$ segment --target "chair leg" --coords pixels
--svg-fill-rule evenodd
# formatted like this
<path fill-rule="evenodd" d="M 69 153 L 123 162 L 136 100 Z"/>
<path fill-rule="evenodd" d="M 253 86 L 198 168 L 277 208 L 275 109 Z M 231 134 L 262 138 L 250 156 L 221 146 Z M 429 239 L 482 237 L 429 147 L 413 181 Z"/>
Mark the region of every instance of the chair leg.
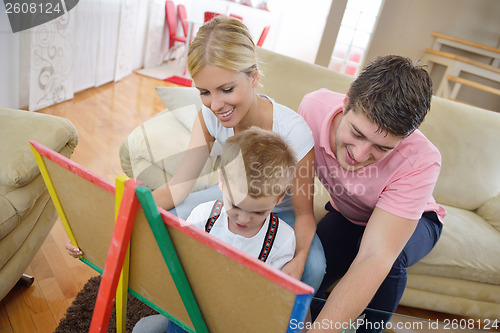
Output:
<path fill-rule="evenodd" d="M 26 286 L 31 286 L 34 282 L 34 277 L 26 274 L 23 274 L 19 280 L 19 283 Z"/>

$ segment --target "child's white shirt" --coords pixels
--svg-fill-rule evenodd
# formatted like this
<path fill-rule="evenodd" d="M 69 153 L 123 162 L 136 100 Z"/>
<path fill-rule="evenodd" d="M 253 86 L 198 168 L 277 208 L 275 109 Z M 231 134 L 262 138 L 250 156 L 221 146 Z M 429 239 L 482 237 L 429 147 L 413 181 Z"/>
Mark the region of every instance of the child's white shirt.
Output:
<path fill-rule="evenodd" d="M 211 229 L 210 234 L 256 258 L 258 257 L 262 249 L 263 243 L 266 236 L 269 224 L 270 216 L 267 217 L 265 222 L 257 234 L 249 238 L 235 234 L 228 229 L 228 216 L 223 206 L 219 217 Z M 296 243 L 294 231 L 287 223 L 279 219 L 278 230 L 272 247 L 268 257 L 266 263 L 277 269 L 281 269 L 285 264 L 294 257 Z M 200 229 L 205 230 L 205 226 L 210 215 L 215 201 L 211 201 L 199 205 L 195 207 L 186 221 L 190 224 Z"/>

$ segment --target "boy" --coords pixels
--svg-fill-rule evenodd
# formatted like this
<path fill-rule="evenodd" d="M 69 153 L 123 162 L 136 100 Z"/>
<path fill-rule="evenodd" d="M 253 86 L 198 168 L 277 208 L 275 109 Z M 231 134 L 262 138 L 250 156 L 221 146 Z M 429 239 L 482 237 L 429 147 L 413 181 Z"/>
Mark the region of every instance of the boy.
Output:
<path fill-rule="evenodd" d="M 293 178 L 295 165 L 295 155 L 278 134 L 253 127 L 228 139 L 221 155 L 221 166 L 219 170 L 219 186 L 223 194 L 223 202 L 217 201 L 207 202 L 196 207 L 186 221 L 212 234 L 218 238 L 279 269 L 293 257 L 295 248 L 295 239 L 292 228 L 285 223 L 280 223 L 276 215 L 270 212 L 281 202 Z M 266 234 L 274 234 L 273 239 L 266 239 Z M 267 241 L 268 250 L 263 247 Z"/>
<path fill-rule="evenodd" d="M 328 288 L 339 279 L 325 304 L 312 304 L 313 319 L 317 314 L 317 322 L 347 323 L 354 320 L 367 307 L 392 312 L 396 309 L 406 285 L 406 268 L 420 260 L 433 248 L 441 233 L 445 210 L 434 201 L 432 194 L 440 170 L 441 154 L 418 129 L 429 109 L 432 93 L 431 79 L 426 71 L 406 58 L 391 55 L 377 58 L 354 80 L 346 96 L 324 89 L 305 95 L 298 110 L 312 129 L 315 142 L 315 166 L 317 175 L 332 197 L 326 208 L 328 212 L 318 225 L 317 233 L 322 242 L 327 260 L 326 275 L 316 295 L 323 299 Z M 364 325 L 356 332 L 378 332 L 391 317 L 367 311 Z M 317 324 L 309 332 L 319 332 Z M 341 332 L 333 327 L 328 332 Z"/>
<path fill-rule="evenodd" d="M 219 186 L 223 193 L 223 200 L 204 203 L 196 207 L 189 216 L 186 222 L 206 231 L 218 238 L 263 261 L 279 270 L 295 255 L 295 237 L 293 229 L 271 212 L 282 200 L 295 175 L 296 157 L 289 145 L 276 133 L 253 127 L 227 139 L 222 152 L 219 173 Z M 185 331 L 161 315 L 156 315 L 141 319 L 134 328 L 133 332 L 165 332 L 166 326 L 168 333 Z"/>

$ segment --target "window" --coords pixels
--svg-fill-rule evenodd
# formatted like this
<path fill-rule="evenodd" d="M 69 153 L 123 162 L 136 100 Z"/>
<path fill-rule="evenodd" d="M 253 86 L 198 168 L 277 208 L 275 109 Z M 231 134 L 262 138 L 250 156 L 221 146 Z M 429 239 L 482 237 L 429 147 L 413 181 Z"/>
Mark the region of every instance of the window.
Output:
<path fill-rule="evenodd" d="M 383 0 L 348 0 L 330 62 L 329 67 L 330 69 L 353 76 L 357 75 L 363 62 L 365 53 L 369 45 L 372 33 L 378 17 Z"/>

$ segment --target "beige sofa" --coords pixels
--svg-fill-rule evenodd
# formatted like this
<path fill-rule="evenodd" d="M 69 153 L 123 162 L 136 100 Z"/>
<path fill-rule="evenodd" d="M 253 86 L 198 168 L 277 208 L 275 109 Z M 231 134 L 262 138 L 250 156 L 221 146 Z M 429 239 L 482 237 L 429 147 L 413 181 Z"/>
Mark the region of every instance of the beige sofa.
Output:
<path fill-rule="evenodd" d="M 56 220 L 57 215 L 36 163 L 28 141 L 33 139 L 62 154 L 69 158 L 77 144 L 78 135 L 76 129 L 69 120 L 54 116 L 25 111 L 0 108 L 0 132 L 1 138 L 0 151 L 0 300 L 9 292 L 23 274 L 42 244 Z"/>
<path fill-rule="evenodd" d="M 448 210 L 442 237 L 432 252 L 421 261 L 409 269 L 408 282 L 401 304 L 414 307 L 480 318 L 499 318 L 500 311 L 500 114 L 436 97 L 433 97 L 431 110 L 420 130 L 440 149 L 443 159 L 442 169 L 434 194 L 436 200 Z M 194 116 L 201 103 L 196 88 L 158 88 L 158 93 L 170 111 L 166 110 L 134 130 L 123 143 L 120 152 L 123 170 L 130 176 L 144 180 L 148 186 L 154 188 L 162 184 L 173 173 L 183 151 L 187 145 Z M 260 67 L 263 73 L 259 91 L 296 110 L 304 94 L 323 87 L 345 93 L 353 79 L 322 67 L 310 64 L 259 48 Z M 315 197 L 315 214 L 318 220 L 325 214 L 324 205 L 330 197 L 318 182 Z M 207 162 L 203 176 L 198 180 L 194 190 L 199 190 L 215 182 L 217 178 L 210 174 L 215 158 Z"/>

